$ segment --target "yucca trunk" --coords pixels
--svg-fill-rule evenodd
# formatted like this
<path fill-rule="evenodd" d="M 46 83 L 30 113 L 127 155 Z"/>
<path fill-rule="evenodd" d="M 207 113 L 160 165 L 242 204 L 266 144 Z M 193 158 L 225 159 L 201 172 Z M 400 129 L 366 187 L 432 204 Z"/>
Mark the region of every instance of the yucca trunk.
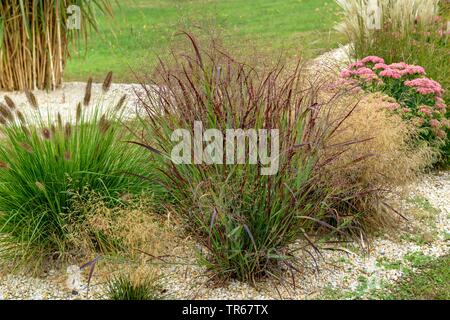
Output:
<path fill-rule="evenodd" d="M 0 89 L 7 90 L 46 89 L 54 89 L 62 84 L 65 64 L 69 54 L 69 42 L 77 36 L 87 34 L 87 25 L 95 28 L 94 5 L 103 11 L 111 14 L 111 4 L 105 0 L 17 0 L 0 0 Z M 80 7 L 81 13 L 81 30 L 67 30 L 67 8 L 71 5 L 76 5 Z"/>

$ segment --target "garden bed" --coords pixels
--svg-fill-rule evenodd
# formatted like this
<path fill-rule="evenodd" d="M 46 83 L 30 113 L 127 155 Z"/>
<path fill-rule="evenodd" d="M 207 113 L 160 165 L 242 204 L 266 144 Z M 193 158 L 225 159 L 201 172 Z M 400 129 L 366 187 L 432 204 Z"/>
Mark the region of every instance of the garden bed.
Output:
<path fill-rule="evenodd" d="M 234 281 L 223 287 L 208 280 L 209 273 L 204 269 L 197 266 L 195 260 L 195 244 L 187 239 L 178 239 L 166 262 L 154 261 L 162 268 L 163 278 L 162 282 L 168 298 L 181 299 L 280 299 L 355 298 L 364 298 L 376 289 L 382 289 L 394 284 L 404 276 L 420 268 L 423 263 L 449 254 L 450 220 L 450 172 L 438 172 L 424 177 L 418 182 L 410 186 L 410 193 L 399 202 L 408 221 L 400 221 L 396 232 L 387 232 L 375 237 L 366 249 L 355 243 L 322 246 L 321 256 L 317 256 L 318 270 L 308 267 L 295 275 L 295 287 L 275 281 L 262 281 L 255 287 Z M 16 275 L 2 274 L 0 280 L 0 299 L 104 299 L 104 279 L 94 273 L 89 294 L 85 282 L 80 291 L 75 294 L 66 285 L 67 276 L 65 272 L 52 270 L 45 276 L 38 278 Z M 293 281 L 288 276 L 285 281 Z M 305 260 L 312 259 L 304 255 Z"/>

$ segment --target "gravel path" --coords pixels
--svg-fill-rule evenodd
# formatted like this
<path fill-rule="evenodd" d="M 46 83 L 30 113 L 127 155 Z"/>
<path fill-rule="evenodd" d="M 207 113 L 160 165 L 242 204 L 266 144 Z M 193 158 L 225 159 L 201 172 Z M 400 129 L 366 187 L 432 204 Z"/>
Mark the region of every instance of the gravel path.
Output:
<path fill-rule="evenodd" d="M 56 121 L 58 112 L 67 121 L 75 120 L 77 103 L 83 101 L 86 85 L 86 83 L 80 82 L 70 82 L 65 84 L 60 88 L 54 91 L 49 92 L 40 90 L 33 91 L 39 105 L 39 111 L 43 119 L 50 118 L 52 121 Z M 135 92 L 142 93 L 142 88 L 140 84 L 112 84 L 110 90 L 105 94 L 102 93 L 102 83 L 94 83 L 92 87 L 92 95 L 90 107 L 96 106 L 102 110 L 114 107 L 123 95 L 126 94 L 127 98 L 124 109 L 126 114 L 135 114 L 138 103 L 138 99 Z M 27 118 L 32 119 L 36 111 L 30 106 L 24 92 L 8 92 L 0 91 L 0 102 L 4 103 L 4 96 L 7 95 L 14 101 L 17 107 Z"/>

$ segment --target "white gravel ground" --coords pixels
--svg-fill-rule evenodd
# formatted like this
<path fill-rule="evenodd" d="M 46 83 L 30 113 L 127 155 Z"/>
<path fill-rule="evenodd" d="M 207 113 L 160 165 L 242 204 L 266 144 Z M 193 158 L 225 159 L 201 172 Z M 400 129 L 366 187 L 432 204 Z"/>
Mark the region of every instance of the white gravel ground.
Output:
<path fill-rule="evenodd" d="M 49 118 L 55 122 L 59 112 L 64 120 L 71 122 L 75 119 L 76 111 L 76 105 L 84 99 L 86 83 L 80 82 L 70 82 L 65 84 L 60 88 L 54 91 L 49 92 L 40 90 L 33 91 L 39 105 L 39 111 L 43 119 Z M 92 87 L 92 96 L 89 108 L 97 107 L 102 110 L 114 107 L 123 95 L 126 94 L 127 98 L 125 105 L 125 113 L 131 115 L 135 114 L 138 103 L 138 99 L 135 92 L 142 93 L 142 88 L 140 84 L 112 84 L 110 90 L 105 94 L 102 93 L 102 83 L 94 83 Z M 33 119 L 36 112 L 30 105 L 24 92 L 8 92 L 0 91 L 0 102 L 4 103 L 4 96 L 7 95 L 14 101 L 18 109 L 29 119 Z"/>

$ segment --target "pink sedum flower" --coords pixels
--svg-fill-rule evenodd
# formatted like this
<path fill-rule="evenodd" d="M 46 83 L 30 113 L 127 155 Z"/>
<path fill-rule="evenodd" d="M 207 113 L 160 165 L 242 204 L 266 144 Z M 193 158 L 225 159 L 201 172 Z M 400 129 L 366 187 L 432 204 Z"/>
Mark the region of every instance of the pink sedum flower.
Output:
<path fill-rule="evenodd" d="M 429 122 L 430 126 L 433 128 L 438 128 L 442 125 L 441 124 L 437 119 L 431 119 Z"/>
<path fill-rule="evenodd" d="M 388 68 L 380 72 L 380 75 L 384 77 L 396 79 L 400 79 L 402 75 L 398 70 Z"/>
<path fill-rule="evenodd" d="M 383 70 L 389 68 L 388 65 L 387 65 L 384 63 L 378 63 L 376 64 L 375 64 L 373 68 L 374 70 L 378 70 L 382 69 Z"/>
<path fill-rule="evenodd" d="M 423 106 L 419 108 L 419 111 L 427 115 L 427 116 L 431 116 L 432 115 L 432 111 L 429 107 L 425 106 Z"/>
<path fill-rule="evenodd" d="M 445 131 L 443 130 L 437 130 L 436 134 L 439 138 L 444 139 L 445 139 L 447 135 Z"/>
<path fill-rule="evenodd" d="M 409 67 L 409 65 L 403 62 L 399 62 L 401 63 L 395 63 L 388 65 L 389 68 L 394 69 L 398 69 L 400 70 L 405 69 Z"/>
<path fill-rule="evenodd" d="M 440 96 L 443 94 L 443 90 L 440 84 L 437 82 L 428 78 L 424 77 L 425 78 L 419 78 L 408 81 L 404 83 L 406 86 L 415 88 L 417 92 L 418 92 L 425 95 L 434 93 L 435 95 Z"/>
<path fill-rule="evenodd" d="M 425 70 L 424 68 L 420 66 L 411 65 L 409 66 L 403 70 L 402 69 L 403 74 L 408 74 L 410 75 L 417 74 L 426 75 Z"/>
<path fill-rule="evenodd" d="M 384 59 L 377 56 L 367 56 L 360 61 L 365 64 L 367 63 L 371 63 L 375 64 L 380 63 L 384 63 Z"/>
<path fill-rule="evenodd" d="M 354 62 L 349 65 L 349 69 L 353 69 L 357 68 L 355 69 L 361 68 L 365 66 L 363 62 L 359 61 L 355 61 L 357 62 Z"/>
<path fill-rule="evenodd" d="M 340 77 L 343 78 L 347 78 L 351 77 L 353 73 L 348 69 L 344 68 L 346 69 L 343 69 L 340 73 Z"/>

